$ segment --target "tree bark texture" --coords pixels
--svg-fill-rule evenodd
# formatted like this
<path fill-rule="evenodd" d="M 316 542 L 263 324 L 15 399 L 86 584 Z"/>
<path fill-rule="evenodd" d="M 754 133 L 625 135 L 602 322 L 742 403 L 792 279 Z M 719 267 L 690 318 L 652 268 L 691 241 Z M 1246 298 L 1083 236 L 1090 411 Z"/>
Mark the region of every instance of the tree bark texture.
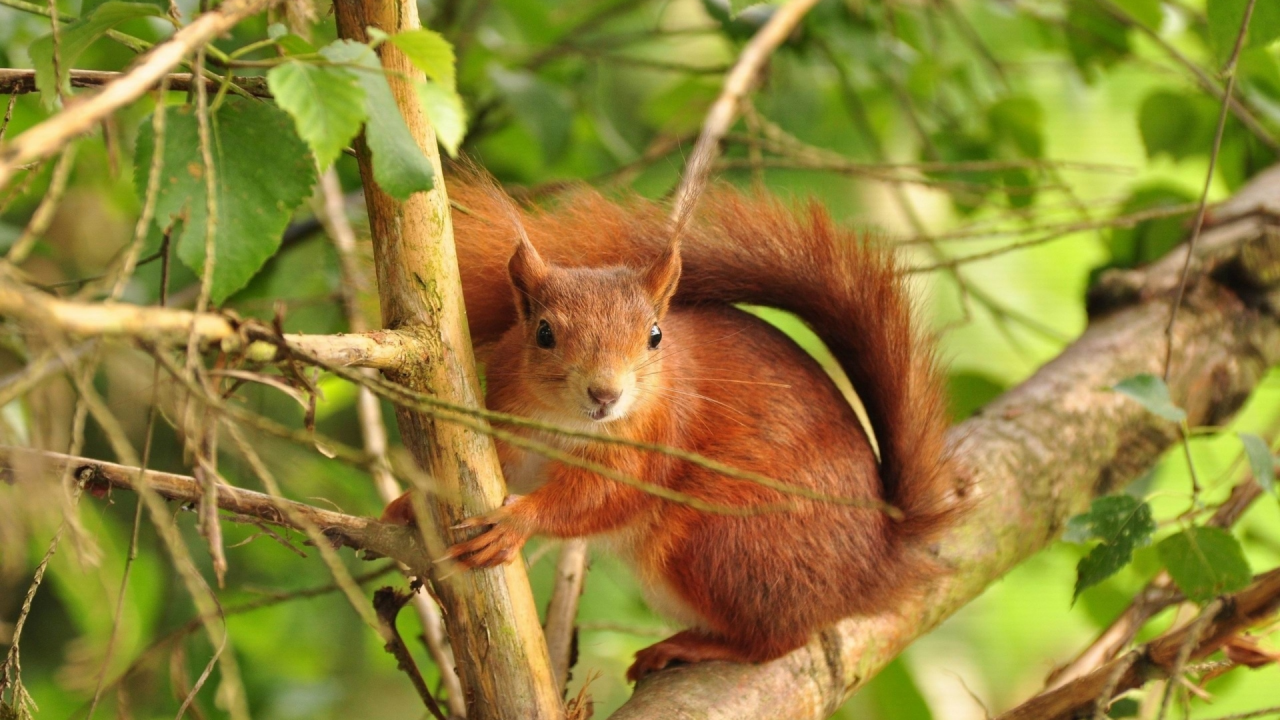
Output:
<path fill-rule="evenodd" d="M 789 656 L 761 665 L 706 663 L 664 671 L 641 683 L 631 700 L 613 716 L 616 720 L 751 719 L 825 718 L 914 640 L 979 595 L 987 585 L 1057 538 L 1068 518 L 1084 509 L 1093 497 L 1117 490 L 1152 464 L 1178 437 L 1177 426 L 1145 411 L 1138 403 L 1108 389 L 1116 383 L 1139 373 L 1161 374 L 1171 305 L 1187 250 L 1184 246 L 1145 270 L 1117 272 L 1103 278 L 1090 301 L 1099 311 L 1083 335 L 1026 381 L 951 431 L 950 437 L 971 506 L 961 523 L 932 548 L 951 573 L 913 600 L 880 615 L 846 619 Z M 1216 213 L 1217 224 L 1202 235 L 1184 305 L 1177 316 L 1169 384 L 1174 400 L 1187 409 L 1191 425 L 1222 424 L 1239 408 L 1268 368 L 1280 361 L 1280 168 L 1271 168 Z"/>
<path fill-rule="evenodd" d="M 483 404 L 466 324 L 448 205 L 435 137 L 408 79 L 422 76 L 390 42 L 378 49 L 396 100 L 415 139 L 434 164 L 436 187 L 400 203 L 381 190 L 374 180 L 368 147 L 358 139 L 357 152 L 369 216 L 384 327 L 416 335 L 422 350 L 419 362 L 387 374 L 391 380 L 449 401 L 482 408 Z M 452 572 L 433 583 L 445 611 L 445 621 L 472 720 L 544 719 L 562 716 L 560 694 L 554 686 L 545 643 L 523 562 L 492 569 Z M 506 491 L 492 440 L 455 424 L 437 422 L 420 413 L 396 408 L 402 441 L 430 476 L 433 491 L 427 501 L 430 517 L 419 521 L 438 534 L 441 547 L 463 538 L 450 529 L 462 519 L 499 507 Z M 420 27 L 415 1 L 341 0 L 334 5 L 341 37 L 365 42 L 368 26 L 390 34 Z"/>

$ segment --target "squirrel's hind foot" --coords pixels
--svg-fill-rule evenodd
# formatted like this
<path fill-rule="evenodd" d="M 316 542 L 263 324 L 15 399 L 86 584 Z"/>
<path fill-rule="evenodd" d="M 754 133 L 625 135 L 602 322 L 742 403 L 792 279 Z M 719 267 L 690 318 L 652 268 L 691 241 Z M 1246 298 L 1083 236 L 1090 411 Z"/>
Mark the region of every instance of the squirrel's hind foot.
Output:
<path fill-rule="evenodd" d="M 716 660 L 747 663 L 762 660 L 757 654 L 745 652 L 734 645 L 728 639 L 712 634 L 695 630 L 685 630 L 638 652 L 627 673 L 628 680 L 635 682 L 650 674 L 676 663 L 691 663 Z"/>

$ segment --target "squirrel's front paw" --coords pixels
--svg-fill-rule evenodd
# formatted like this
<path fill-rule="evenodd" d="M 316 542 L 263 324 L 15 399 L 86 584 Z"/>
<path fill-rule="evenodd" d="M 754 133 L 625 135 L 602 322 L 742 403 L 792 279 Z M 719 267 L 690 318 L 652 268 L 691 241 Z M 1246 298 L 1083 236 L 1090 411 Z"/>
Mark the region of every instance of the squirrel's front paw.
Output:
<path fill-rule="evenodd" d="M 518 528 L 509 507 L 517 496 L 511 496 L 505 501 L 502 508 L 466 520 L 453 527 L 457 529 L 480 527 L 486 528 L 479 535 L 451 546 L 445 556 L 467 567 L 475 568 L 496 566 L 512 561 L 529 537 L 529 533 Z"/>

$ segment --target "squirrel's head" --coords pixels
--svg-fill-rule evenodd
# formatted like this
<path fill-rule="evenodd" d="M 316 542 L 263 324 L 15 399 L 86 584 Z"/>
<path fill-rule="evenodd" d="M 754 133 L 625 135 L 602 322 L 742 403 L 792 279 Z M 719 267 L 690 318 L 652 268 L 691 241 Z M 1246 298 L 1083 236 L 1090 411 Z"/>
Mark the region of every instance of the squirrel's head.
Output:
<path fill-rule="evenodd" d="M 524 339 L 522 384 L 564 421 L 585 420 L 608 422 L 622 418 L 657 384 L 653 376 L 657 372 L 663 350 L 662 322 L 680 277 L 681 265 L 678 246 L 674 245 L 647 267 L 572 268 L 553 266 L 544 261 L 527 239 L 522 239 L 508 265 L 519 316 L 518 330 Z"/>

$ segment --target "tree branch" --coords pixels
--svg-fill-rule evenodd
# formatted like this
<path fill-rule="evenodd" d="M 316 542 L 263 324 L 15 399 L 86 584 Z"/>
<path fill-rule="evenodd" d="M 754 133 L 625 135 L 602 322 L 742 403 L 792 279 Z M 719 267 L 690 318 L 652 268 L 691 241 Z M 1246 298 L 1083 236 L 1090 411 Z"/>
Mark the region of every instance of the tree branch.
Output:
<path fill-rule="evenodd" d="M 59 329 L 70 335 L 85 337 L 125 337 L 163 344 L 183 345 L 193 335 L 203 347 L 218 345 L 226 352 L 239 352 L 258 363 L 282 360 L 281 348 L 337 366 L 394 369 L 418 360 L 420 349 L 414 335 L 388 330 L 351 334 L 320 335 L 292 334 L 278 335 L 268 323 L 217 312 L 197 313 L 185 310 L 120 303 L 87 303 L 59 299 L 0 281 L 0 315 L 14 316 Z"/>
<path fill-rule="evenodd" d="M 1142 685 L 1150 680 L 1179 674 L 1180 665 L 1187 660 L 1201 659 L 1216 651 L 1237 634 L 1270 618 L 1280 609 L 1280 570 L 1272 570 L 1256 579 L 1249 587 L 1220 601 L 1217 605 L 1220 609 L 1209 617 L 1192 621 L 1121 658 L 1112 661 L 1089 674 L 1058 689 L 1043 694 L 999 716 L 997 720 L 1068 720 L 1100 701 L 1105 705 L 1111 698 Z"/>
<path fill-rule="evenodd" d="M 77 102 L 70 107 L 31 128 L 0 148 L 0 189 L 6 185 L 18 167 L 51 156 L 72 139 L 91 130 L 105 117 L 126 104 L 135 100 L 159 83 L 160 79 L 192 52 L 228 31 L 242 20 L 274 5 L 279 0 L 226 0 L 215 10 L 206 13 L 176 32 L 170 40 L 155 46 L 121 77 L 104 85 L 102 91 Z"/>
<path fill-rule="evenodd" d="M 719 145 L 738 117 L 741 102 L 755 84 L 761 70 L 773 52 L 792 32 L 818 0 L 791 0 L 774 12 L 768 21 L 751 39 L 726 77 L 722 91 L 707 113 L 702 129 L 676 192 L 672 216 L 678 225 L 692 210 L 709 176 L 712 166 L 719 154 Z"/>
<path fill-rule="evenodd" d="M 422 345 L 417 361 L 387 373 L 389 379 L 408 388 L 469 408 L 484 407 L 466 322 L 448 202 L 435 135 L 411 81 L 423 76 L 391 42 L 377 48 L 393 94 L 409 129 L 435 170 L 435 187 L 400 202 L 383 191 L 376 182 L 369 149 L 361 136 L 355 145 L 368 209 L 383 325 L 413 335 Z M 524 564 L 516 561 L 497 568 L 453 573 L 432 583 L 440 600 L 471 720 L 556 720 L 564 714 L 559 690 L 553 685 L 549 658 Z M 419 525 L 425 537 L 451 544 L 466 537 L 451 528 L 466 518 L 500 507 L 506 490 L 492 439 L 475 430 L 397 405 L 397 418 L 403 442 L 436 486 L 430 498 L 413 498 Z M 341 38 L 366 42 L 369 27 L 390 34 L 420 28 L 416 0 L 351 0 L 333 5 Z"/>
<path fill-rule="evenodd" d="M 36 92 L 35 70 L 27 69 L 0 68 L 0 94 L 23 94 Z M 71 86 L 80 88 L 99 87 L 124 77 L 127 73 L 112 71 L 86 70 L 73 69 L 68 72 Z M 273 98 L 268 88 L 265 77 L 235 76 L 230 81 L 254 96 L 262 98 Z M 170 91 L 187 92 L 194 88 L 192 73 L 170 73 L 168 77 L 168 87 Z M 205 77 L 206 88 L 212 92 L 217 92 L 221 87 L 217 78 Z"/>
<path fill-rule="evenodd" d="M 880 615 L 846 619 L 787 657 L 761 665 L 703 663 L 661 672 L 641 683 L 630 701 L 613 716 L 620 720 L 697 717 L 730 719 L 827 717 L 911 642 L 979 595 L 987 585 L 1057 537 L 1069 517 L 1083 510 L 1093 496 L 1115 490 L 1149 466 L 1177 439 L 1177 429 L 1108 388 L 1126 377 L 1161 370 L 1168 313 L 1185 257 L 1185 246 L 1144 271 L 1130 271 L 1102 284 L 1112 285 L 1106 310 L 1071 346 L 1032 377 L 950 432 L 950 441 L 973 506 L 961 524 L 936 543 L 938 560 L 954 571 L 913 599 Z M 1280 166 L 1261 174 L 1218 214 L 1222 221 L 1201 236 L 1188 295 L 1175 334 L 1177 349 L 1169 380 L 1174 399 L 1186 407 L 1192 424 L 1221 424 L 1237 410 L 1269 367 L 1280 361 L 1280 291 L 1280 253 L 1273 253 L 1277 229 L 1267 205 L 1280 195 Z"/>
<path fill-rule="evenodd" d="M 220 485 L 217 496 L 219 508 L 237 515 L 257 518 L 265 522 L 302 531 L 303 522 L 291 523 L 289 517 L 310 522 L 335 543 L 407 563 L 417 573 L 425 575 L 431 570 L 422 562 L 425 555 L 418 534 L 411 529 L 382 523 L 372 519 L 340 513 L 289 500 L 277 499 L 265 494 L 229 485 Z M 57 479 L 68 469 L 81 485 L 90 491 L 113 489 L 137 492 L 139 473 L 137 468 L 88 458 L 16 447 L 0 447 L 0 477 L 11 483 L 17 476 L 34 475 Z M 194 477 L 149 470 L 143 475 L 146 486 L 164 499 L 199 505 L 205 494 Z"/>

